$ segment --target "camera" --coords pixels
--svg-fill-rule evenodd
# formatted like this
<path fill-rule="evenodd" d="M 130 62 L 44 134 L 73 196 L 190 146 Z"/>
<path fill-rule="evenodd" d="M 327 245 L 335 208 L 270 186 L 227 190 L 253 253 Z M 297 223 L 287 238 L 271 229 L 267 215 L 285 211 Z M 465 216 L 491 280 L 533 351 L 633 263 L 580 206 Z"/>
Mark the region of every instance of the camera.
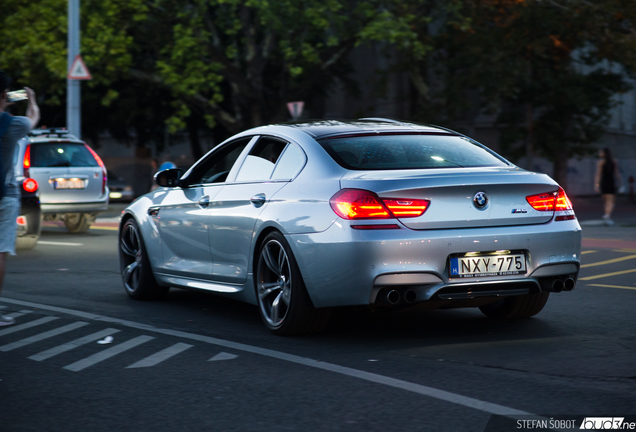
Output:
<path fill-rule="evenodd" d="M 26 90 L 19 90 L 15 91 L 11 91 L 7 93 L 7 101 L 10 102 L 16 102 L 18 101 L 27 100 L 28 98 Z"/>

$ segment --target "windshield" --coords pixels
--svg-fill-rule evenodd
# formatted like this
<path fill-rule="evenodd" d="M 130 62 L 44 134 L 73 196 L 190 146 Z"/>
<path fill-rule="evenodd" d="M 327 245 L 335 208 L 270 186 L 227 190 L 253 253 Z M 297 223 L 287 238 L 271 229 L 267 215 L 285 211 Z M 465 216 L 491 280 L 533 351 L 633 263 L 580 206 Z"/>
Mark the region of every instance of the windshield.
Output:
<path fill-rule="evenodd" d="M 388 170 L 465 167 L 510 166 L 505 160 L 487 148 L 465 137 L 451 135 L 409 134 L 383 135 L 340 137 L 323 139 L 319 142 L 338 164 L 348 169 L 357 170 Z"/>

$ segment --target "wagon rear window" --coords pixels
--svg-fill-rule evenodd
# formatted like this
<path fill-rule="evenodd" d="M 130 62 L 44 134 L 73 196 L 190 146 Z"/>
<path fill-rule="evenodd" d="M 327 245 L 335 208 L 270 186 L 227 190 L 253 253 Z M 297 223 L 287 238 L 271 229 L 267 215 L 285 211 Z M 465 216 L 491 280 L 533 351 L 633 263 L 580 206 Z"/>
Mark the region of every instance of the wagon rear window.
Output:
<path fill-rule="evenodd" d="M 450 135 L 382 135 L 342 137 L 323 139 L 319 142 L 338 164 L 348 169 L 357 170 L 388 170 L 465 167 L 508 166 L 506 161 L 487 148 L 465 137 Z"/>
<path fill-rule="evenodd" d="M 35 143 L 30 145 L 31 159 L 31 167 L 97 167 L 99 165 L 86 146 L 80 143 L 76 144 L 72 143 Z"/>

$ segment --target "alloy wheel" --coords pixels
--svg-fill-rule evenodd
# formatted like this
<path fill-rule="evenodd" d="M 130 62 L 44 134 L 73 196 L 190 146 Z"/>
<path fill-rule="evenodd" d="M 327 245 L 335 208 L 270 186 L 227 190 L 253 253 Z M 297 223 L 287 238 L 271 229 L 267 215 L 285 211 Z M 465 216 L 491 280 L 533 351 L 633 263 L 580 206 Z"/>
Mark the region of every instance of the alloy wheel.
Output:
<path fill-rule="evenodd" d="M 120 242 L 120 246 L 122 253 L 122 277 L 125 288 L 131 293 L 136 292 L 140 286 L 141 281 L 142 263 L 143 253 L 138 229 L 134 223 L 128 222 L 124 226 Z"/>
<path fill-rule="evenodd" d="M 274 328 L 280 327 L 284 322 L 290 310 L 293 280 L 292 279 L 290 262 L 284 247 L 279 241 L 271 238 L 263 247 L 259 259 L 258 267 L 257 290 L 258 300 L 262 315 L 270 326 Z"/>

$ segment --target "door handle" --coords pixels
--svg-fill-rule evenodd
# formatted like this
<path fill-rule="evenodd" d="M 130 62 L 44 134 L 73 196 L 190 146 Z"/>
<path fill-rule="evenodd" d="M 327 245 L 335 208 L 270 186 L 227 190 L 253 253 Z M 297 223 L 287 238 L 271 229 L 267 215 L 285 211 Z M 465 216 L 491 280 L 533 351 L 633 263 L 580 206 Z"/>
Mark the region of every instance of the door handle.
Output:
<path fill-rule="evenodd" d="M 254 206 L 259 207 L 263 205 L 266 201 L 266 195 L 262 193 L 261 193 L 252 197 L 250 200 Z"/>
<path fill-rule="evenodd" d="M 209 196 L 204 196 L 198 201 L 198 205 L 202 208 L 207 208 L 209 204 Z"/>

